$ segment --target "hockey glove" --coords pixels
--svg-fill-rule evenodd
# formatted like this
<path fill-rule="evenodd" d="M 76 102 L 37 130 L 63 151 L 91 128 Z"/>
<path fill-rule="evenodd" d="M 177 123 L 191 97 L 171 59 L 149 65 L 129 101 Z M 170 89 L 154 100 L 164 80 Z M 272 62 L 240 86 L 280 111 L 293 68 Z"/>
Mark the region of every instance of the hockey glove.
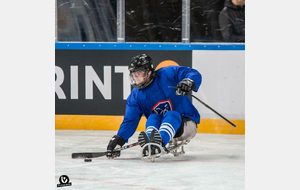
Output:
<path fill-rule="evenodd" d="M 184 79 L 177 84 L 176 94 L 178 95 L 182 95 L 185 96 L 190 95 L 192 94 L 192 90 L 195 90 L 196 89 L 196 85 L 193 80 L 186 78 Z"/>
<path fill-rule="evenodd" d="M 109 142 L 108 146 L 107 147 L 107 155 L 106 155 L 108 159 L 113 159 L 120 156 L 120 151 L 114 151 L 115 147 L 116 149 L 121 147 L 125 144 L 125 140 L 122 138 L 116 135 L 114 135 Z"/>

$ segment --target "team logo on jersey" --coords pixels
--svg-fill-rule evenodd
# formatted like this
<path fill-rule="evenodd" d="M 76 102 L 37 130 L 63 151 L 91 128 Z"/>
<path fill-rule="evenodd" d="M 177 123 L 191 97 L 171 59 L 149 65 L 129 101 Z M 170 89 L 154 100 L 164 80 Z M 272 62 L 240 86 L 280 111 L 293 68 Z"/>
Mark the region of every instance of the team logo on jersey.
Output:
<path fill-rule="evenodd" d="M 155 106 L 154 105 L 152 109 L 156 114 L 160 114 L 164 115 L 166 112 L 170 111 L 173 111 L 173 107 L 171 101 L 169 100 L 162 100 L 164 101 L 159 101 Z"/>

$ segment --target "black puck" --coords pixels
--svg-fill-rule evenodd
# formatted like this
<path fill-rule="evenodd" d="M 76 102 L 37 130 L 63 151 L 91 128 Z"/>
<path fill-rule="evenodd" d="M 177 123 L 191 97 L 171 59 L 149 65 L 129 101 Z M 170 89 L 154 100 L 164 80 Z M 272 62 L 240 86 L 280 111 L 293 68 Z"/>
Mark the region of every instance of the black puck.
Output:
<path fill-rule="evenodd" d="M 92 162 L 92 159 L 88 158 L 84 159 L 85 162 Z"/>

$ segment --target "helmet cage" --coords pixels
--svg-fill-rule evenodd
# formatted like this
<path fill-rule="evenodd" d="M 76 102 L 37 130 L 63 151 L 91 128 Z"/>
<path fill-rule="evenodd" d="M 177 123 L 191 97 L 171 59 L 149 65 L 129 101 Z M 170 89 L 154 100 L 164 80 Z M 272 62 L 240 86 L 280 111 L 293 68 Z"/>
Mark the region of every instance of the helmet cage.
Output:
<path fill-rule="evenodd" d="M 147 83 L 149 80 L 149 74 L 150 70 L 148 68 L 146 71 L 146 69 L 142 67 L 140 68 L 133 70 L 135 71 L 130 71 L 129 77 L 131 85 L 139 89 L 144 88 Z"/>
<path fill-rule="evenodd" d="M 139 89 L 143 88 L 151 84 L 154 78 L 154 70 L 152 61 L 151 57 L 150 57 L 145 54 L 141 54 L 132 58 L 131 62 L 128 68 L 129 72 L 130 72 L 129 76 L 131 85 Z M 151 76 L 149 76 L 149 72 L 152 71 L 151 74 Z"/>

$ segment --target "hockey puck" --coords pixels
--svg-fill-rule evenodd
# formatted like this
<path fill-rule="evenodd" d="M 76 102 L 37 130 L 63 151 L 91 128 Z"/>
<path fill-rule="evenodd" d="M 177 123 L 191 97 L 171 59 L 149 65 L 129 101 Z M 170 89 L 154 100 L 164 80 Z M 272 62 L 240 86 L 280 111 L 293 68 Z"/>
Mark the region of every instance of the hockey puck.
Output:
<path fill-rule="evenodd" d="M 87 158 L 83 160 L 86 162 L 92 162 L 92 159 Z"/>

